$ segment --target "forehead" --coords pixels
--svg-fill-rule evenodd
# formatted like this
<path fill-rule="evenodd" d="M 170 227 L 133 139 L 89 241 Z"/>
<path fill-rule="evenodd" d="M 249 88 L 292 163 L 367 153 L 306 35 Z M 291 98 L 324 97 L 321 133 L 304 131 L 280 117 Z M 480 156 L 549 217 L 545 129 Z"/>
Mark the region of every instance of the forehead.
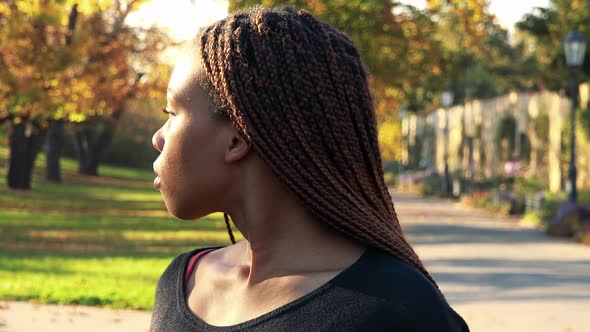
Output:
<path fill-rule="evenodd" d="M 178 57 L 168 85 L 167 94 L 168 99 L 181 101 L 185 100 L 188 101 L 196 88 L 199 86 L 198 81 L 203 78 L 204 73 L 203 73 L 200 59 L 196 56 L 187 52 L 182 52 Z"/>

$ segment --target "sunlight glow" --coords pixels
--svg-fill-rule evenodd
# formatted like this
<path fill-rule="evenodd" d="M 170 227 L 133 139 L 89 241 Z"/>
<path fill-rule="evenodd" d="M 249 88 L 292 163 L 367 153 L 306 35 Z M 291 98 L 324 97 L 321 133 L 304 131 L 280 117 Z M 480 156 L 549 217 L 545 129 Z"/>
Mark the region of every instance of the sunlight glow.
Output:
<path fill-rule="evenodd" d="M 189 40 L 194 37 L 198 29 L 214 22 L 226 16 L 228 9 L 228 5 L 227 1 L 221 0 L 153 0 L 143 4 L 139 9 L 131 14 L 128 19 L 131 25 L 147 27 L 155 25 L 167 29 L 171 36 L 177 41 L 181 42 Z"/>
<path fill-rule="evenodd" d="M 549 3 L 549 0 L 490 0 L 489 11 L 496 16 L 499 24 L 510 31 L 514 31 L 514 26 L 516 22 L 520 21 L 525 14 L 531 12 L 536 7 L 548 7 Z M 426 0 L 398 0 L 398 2 L 415 6 L 417 8 L 422 9 L 426 7 Z"/>

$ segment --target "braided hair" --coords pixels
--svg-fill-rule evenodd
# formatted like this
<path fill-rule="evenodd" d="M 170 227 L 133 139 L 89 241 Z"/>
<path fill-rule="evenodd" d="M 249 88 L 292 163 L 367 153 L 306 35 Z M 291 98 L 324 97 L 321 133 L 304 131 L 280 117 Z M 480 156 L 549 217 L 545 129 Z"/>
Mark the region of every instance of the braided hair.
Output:
<path fill-rule="evenodd" d="M 206 84 L 218 114 L 230 119 L 239 133 L 246 139 L 263 161 L 269 165 L 275 175 L 315 217 L 337 231 L 363 244 L 380 249 L 416 268 L 434 282 L 403 234 L 388 190 L 384 182 L 382 163 L 377 140 L 376 120 L 366 74 L 358 51 L 349 37 L 327 24 L 319 21 L 307 11 L 286 7 L 270 10 L 259 6 L 244 12 L 235 13 L 203 29 L 196 38 L 196 48 L 203 63 Z M 233 237 L 226 214 L 225 218 L 232 243 Z"/>

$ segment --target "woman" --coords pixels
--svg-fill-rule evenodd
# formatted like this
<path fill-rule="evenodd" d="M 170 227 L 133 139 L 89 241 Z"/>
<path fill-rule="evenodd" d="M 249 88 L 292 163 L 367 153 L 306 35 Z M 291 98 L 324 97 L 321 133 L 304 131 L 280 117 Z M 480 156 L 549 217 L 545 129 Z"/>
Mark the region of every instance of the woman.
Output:
<path fill-rule="evenodd" d="M 168 210 L 180 219 L 195 219 L 217 211 L 224 212 L 230 239 L 235 243 L 229 224 L 228 215 L 246 239 L 227 247 L 198 249 L 176 257 L 162 276 L 157 288 L 151 331 L 468 331 L 466 324 L 448 305 L 435 283 L 403 235 L 383 177 L 374 112 L 365 73 L 358 52 L 349 38 L 306 12 L 287 8 L 269 10 L 259 7 L 246 12 L 231 15 L 203 30 L 190 50 L 177 63 L 169 83 L 167 112 L 170 118 L 153 137 L 153 145 L 161 153 L 154 166 L 157 177 L 153 185 L 161 191 Z"/>

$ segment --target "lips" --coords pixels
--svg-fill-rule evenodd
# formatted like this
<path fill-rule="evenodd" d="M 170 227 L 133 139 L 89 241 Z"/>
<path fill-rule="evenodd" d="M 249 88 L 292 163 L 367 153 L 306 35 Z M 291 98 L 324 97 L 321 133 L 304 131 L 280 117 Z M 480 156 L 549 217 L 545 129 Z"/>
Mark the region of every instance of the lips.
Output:
<path fill-rule="evenodd" d="M 157 160 L 156 160 L 153 165 L 153 170 L 156 177 L 154 180 L 153 185 L 156 190 L 158 190 L 160 186 L 161 180 L 158 174 L 156 164 Z"/>

